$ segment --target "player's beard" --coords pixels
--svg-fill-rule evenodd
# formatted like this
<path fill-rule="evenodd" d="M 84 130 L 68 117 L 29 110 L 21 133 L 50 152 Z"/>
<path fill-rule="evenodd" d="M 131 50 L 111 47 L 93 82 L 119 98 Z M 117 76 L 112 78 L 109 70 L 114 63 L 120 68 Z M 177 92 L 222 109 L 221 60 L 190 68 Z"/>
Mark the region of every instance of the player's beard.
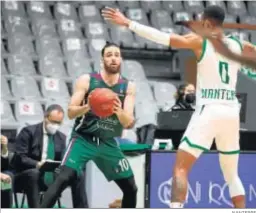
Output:
<path fill-rule="evenodd" d="M 112 67 L 112 65 L 108 66 L 108 65 L 104 63 L 104 67 L 105 71 L 109 74 L 115 74 L 120 73 L 120 69 L 121 65 L 116 65 Z"/>

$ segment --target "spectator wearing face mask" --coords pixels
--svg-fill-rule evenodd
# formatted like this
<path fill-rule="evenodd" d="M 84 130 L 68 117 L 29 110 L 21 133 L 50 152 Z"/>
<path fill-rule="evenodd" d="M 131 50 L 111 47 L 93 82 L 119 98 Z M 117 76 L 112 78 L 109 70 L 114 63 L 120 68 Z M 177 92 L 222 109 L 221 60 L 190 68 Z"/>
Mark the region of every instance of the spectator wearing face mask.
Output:
<path fill-rule="evenodd" d="M 195 88 L 193 84 L 182 84 L 184 85 L 180 85 L 175 96 L 176 101 L 175 105 L 171 108 L 172 112 L 174 110 L 193 110 L 193 106 L 195 102 L 196 97 L 195 94 Z"/>
<path fill-rule="evenodd" d="M 64 112 L 61 106 L 54 103 L 47 108 L 42 122 L 37 124 L 24 127 L 17 136 L 15 144 L 15 155 L 14 159 L 15 175 L 14 181 L 15 183 L 15 191 L 16 187 L 26 193 L 29 207 L 32 208 L 39 208 L 39 191 L 46 191 L 49 185 L 53 182 L 54 176 L 54 172 L 43 172 L 39 170 L 46 160 L 50 160 L 61 161 L 66 148 L 66 136 L 58 130 L 63 122 L 64 116 Z M 73 206 L 76 208 L 87 208 L 87 200 L 85 190 L 84 175 L 83 173 L 72 182 L 71 186 L 73 202 Z"/>

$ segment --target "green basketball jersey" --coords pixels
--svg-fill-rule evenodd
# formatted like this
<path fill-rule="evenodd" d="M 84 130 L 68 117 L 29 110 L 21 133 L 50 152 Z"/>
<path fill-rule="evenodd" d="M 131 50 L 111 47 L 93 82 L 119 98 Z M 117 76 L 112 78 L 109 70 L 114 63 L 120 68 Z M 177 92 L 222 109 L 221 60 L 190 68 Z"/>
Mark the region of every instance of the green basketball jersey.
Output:
<path fill-rule="evenodd" d="M 81 135 L 81 136 L 85 134 L 88 135 L 88 134 L 101 138 L 112 138 L 121 136 L 123 129 L 123 128 L 119 120 L 115 114 L 107 118 L 101 118 L 92 113 L 92 111 L 89 111 L 89 112 L 81 117 L 78 117 L 75 121 L 74 127 L 74 131 Z M 115 85 L 111 87 L 106 84 L 99 73 L 94 73 L 90 74 L 90 81 L 88 93 L 86 95 L 82 104 L 87 103 L 88 96 L 90 92 L 97 88 L 107 88 L 118 94 L 119 99 L 120 99 L 123 105 L 125 97 L 125 96 L 128 84 L 127 80 L 121 77 L 120 76 L 119 82 Z"/>

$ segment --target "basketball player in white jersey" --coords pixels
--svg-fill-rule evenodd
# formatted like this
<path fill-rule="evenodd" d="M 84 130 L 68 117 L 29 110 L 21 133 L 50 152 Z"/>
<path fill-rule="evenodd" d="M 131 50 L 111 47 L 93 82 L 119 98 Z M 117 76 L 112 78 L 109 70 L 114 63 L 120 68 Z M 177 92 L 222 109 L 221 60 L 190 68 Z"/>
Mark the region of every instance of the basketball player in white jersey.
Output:
<path fill-rule="evenodd" d="M 189 49 L 194 52 L 198 60 L 197 69 L 197 107 L 184 135 L 178 150 L 173 175 L 171 199 L 171 208 L 182 208 L 185 202 L 188 186 L 188 174 L 194 164 L 203 151 L 209 150 L 215 137 L 217 147 L 220 153 L 219 158 L 221 168 L 225 179 L 229 187 L 230 195 L 235 208 L 245 208 L 245 191 L 238 174 L 239 142 L 239 107 L 236 95 L 236 91 L 237 73 L 240 68 L 240 64 L 230 60 L 217 53 L 210 42 L 199 35 L 192 33 L 186 35 L 170 34 L 162 32 L 154 28 L 149 27 L 130 20 L 126 17 L 117 9 L 109 8 L 105 8 L 102 12 L 103 17 L 115 24 L 127 27 L 132 31 L 140 36 L 160 44 L 166 45 L 178 49 Z M 202 22 L 203 26 L 213 32 L 218 33 L 222 33 L 222 26 L 225 16 L 223 9 L 217 6 L 209 6 L 204 11 Z M 225 42 L 234 53 L 240 54 L 244 51 L 250 50 L 255 47 L 249 43 L 243 44 L 235 38 L 229 37 L 224 37 Z"/>
<path fill-rule="evenodd" d="M 250 55 L 242 55 L 232 52 L 224 42 L 222 39 L 222 35 L 220 34 L 214 34 L 210 31 L 202 26 L 201 23 L 197 23 L 195 22 L 193 23 L 188 25 L 187 27 L 191 28 L 193 31 L 202 36 L 205 37 L 210 40 L 216 51 L 227 58 L 228 58 L 231 60 L 236 61 L 253 69 L 256 71 L 256 52 L 254 51 L 251 52 Z"/>

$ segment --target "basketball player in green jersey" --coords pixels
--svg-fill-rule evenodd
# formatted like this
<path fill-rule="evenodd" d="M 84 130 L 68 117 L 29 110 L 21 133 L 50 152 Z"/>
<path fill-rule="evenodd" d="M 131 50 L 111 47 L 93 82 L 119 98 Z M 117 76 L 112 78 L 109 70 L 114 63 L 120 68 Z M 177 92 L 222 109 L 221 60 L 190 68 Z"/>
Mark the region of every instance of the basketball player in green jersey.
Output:
<path fill-rule="evenodd" d="M 188 175 L 194 164 L 203 152 L 210 149 L 214 138 L 218 149 L 220 153 L 219 158 L 221 169 L 228 188 L 235 208 L 245 208 L 245 191 L 238 174 L 239 144 L 239 103 L 236 97 L 236 91 L 237 73 L 241 68 L 240 64 L 225 57 L 217 52 L 209 40 L 202 37 L 194 33 L 190 33 L 186 35 L 180 35 L 173 33 L 166 33 L 153 28 L 128 19 L 118 9 L 106 8 L 101 11 L 104 18 L 115 24 L 126 27 L 138 35 L 154 42 L 172 47 L 176 49 L 189 49 L 193 51 L 197 59 L 196 108 L 182 139 L 177 153 L 172 180 L 171 204 L 170 208 L 183 208 L 186 198 L 188 187 Z M 209 6 L 204 10 L 201 24 L 207 29 L 215 33 L 221 33 L 225 42 L 234 53 L 239 54 L 243 54 L 247 51 L 254 49 L 253 44 L 242 42 L 233 37 L 225 37 L 223 33 L 223 29 L 222 25 L 225 18 L 225 12 L 221 7 L 215 6 Z"/>
<path fill-rule="evenodd" d="M 74 90 L 68 109 L 68 115 L 70 119 L 76 119 L 70 141 L 62 162 L 61 171 L 57 178 L 45 194 L 41 207 L 43 208 L 52 207 L 61 193 L 74 179 L 75 175 L 77 175 L 89 160 L 93 160 L 106 177 L 108 181 L 114 180 L 123 192 L 122 208 L 136 208 L 136 199 L 137 189 L 132 170 L 129 163 L 120 149 L 114 137 L 120 137 L 124 128 L 131 128 L 134 124 L 135 85 L 121 77 L 120 68 L 122 59 L 120 49 L 118 46 L 112 43 L 107 43 L 102 50 L 103 67 L 100 73 L 86 74 L 78 78 Z M 114 109 L 114 114 L 108 118 L 102 119 L 93 114 L 88 103 L 88 95 L 96 88 L 107 88 L 118 94 Z"/>

